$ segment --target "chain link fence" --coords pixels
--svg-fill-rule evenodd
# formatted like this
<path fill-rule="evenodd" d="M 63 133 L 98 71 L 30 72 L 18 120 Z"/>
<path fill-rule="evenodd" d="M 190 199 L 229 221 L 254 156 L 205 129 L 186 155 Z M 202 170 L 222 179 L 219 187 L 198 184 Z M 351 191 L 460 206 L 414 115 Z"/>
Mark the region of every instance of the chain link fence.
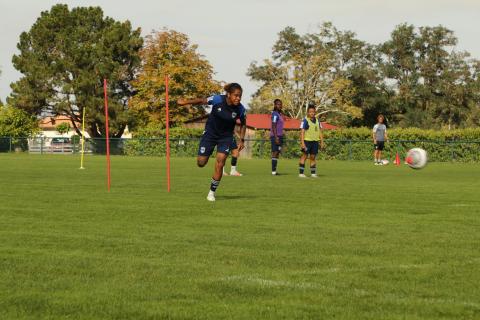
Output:
<path fill-rule="evenodd" d="M 403 157 L 408 150 L 414 147 L 424 148 L 428 153 L 430 161 L 480 162 L 480 140 L 465 141 L 392 140 L 386 143 L 383 158 L 388 159 L 394 159 L 397 152 Z M 45 137 L 23 138 L 0 137 L 0 152 L 27 152 L 33 154 L 81 154 L 81 140 L 72 141 L 68 138 L 49 138 Z M 372 159 L 373 145 L 371 140 L 347 140 L 325 139 L 326 148 L 319 153 L 318 158 L 328 160 L 355 160 L 360 161 Z M 110 150 L 112 155 L 139 156 L 164 156 L 166 152 L 165 138 L 143 138 L 121 139 L 110 138 Z M 176 138 L 170 140 L 171 154 L 176 157 L 191 157 L 197 154 L 199 138 Z M 251 139 L 245 141 L 245 149 L 240 155 L 244 158 L 269 158 L 271 150 L 270 141 L 265 139 Z M 106 146 L 106 139 L 85 139 L 85 154 L 105 154 Z M 282 150 L 281 158 L 298 158 L 301 154 L 299 140 L 285 140 Z"/>

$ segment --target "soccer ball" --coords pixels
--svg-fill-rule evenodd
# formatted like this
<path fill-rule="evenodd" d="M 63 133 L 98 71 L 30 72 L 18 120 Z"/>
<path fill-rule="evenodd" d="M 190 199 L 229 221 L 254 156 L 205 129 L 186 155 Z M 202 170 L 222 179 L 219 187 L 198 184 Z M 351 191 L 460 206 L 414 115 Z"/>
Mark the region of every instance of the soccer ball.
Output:
<path fill-rule="evenodd" d="M 389 163 L 389 161 L 385 159 L 383 160 L 382 161 L 383 166 L 384 165 L 388 165 Z"/>
<path fill-rule="evenodd" d="M 418 148 L 413 148 L 408 151 L 407 154 L 406 158 L 406 162 L 411 168 L 416 169 L 420 169 L 424 167 L 427 163 L 428 159 L 427 157 L 427 153 L 424 149 Z"/>

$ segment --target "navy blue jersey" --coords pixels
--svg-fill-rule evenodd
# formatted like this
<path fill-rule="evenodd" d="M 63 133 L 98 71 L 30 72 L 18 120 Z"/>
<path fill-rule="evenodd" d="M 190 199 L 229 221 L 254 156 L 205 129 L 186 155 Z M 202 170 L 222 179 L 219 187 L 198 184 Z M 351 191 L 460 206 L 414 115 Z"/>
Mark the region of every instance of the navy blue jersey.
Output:
<path fill-rule="evenodd" d="M 244 126 L 246 122 L 246 111 L 243 105 L 240 104 L 237 106 L 227 104 L 225 95 L 215 95 L 207 99 L 208 104 L 212 106 L 211 112 L 205 126 L 205 135 L 215 138 L 233 137 L 234 130 L 237 120 Z"/>

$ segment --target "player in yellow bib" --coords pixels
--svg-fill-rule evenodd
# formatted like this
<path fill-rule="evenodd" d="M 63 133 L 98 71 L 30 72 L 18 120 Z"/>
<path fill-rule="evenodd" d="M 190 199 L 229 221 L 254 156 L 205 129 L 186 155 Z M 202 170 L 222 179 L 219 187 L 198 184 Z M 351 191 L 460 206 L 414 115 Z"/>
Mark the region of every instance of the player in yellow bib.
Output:
<path fill-rule="evenodd" d="M 301 141 L 302 155 L 299 162 L 299 177 L 304 178 L 307 176 L 304 174 L 305 166 L 305 162 L 308 157 L 310 161 L 311 178 L 316 178 L 316 156 L 319 150 L 319 142 L 322 149 L 324 148 L 324 143 L 322 131 L 322 126 L 319 119 L 318 120 L 315 116 L 316 107 L 312 105 L 310 105 L 307 110 L 307 115 L 302 122 L 300 127 L 301 131 Z"/>

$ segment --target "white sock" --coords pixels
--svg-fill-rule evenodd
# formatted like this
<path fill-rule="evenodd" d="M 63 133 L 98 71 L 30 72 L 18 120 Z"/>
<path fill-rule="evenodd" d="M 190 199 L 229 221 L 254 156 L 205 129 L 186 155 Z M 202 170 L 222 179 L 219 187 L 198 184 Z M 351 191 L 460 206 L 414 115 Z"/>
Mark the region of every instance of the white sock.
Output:
<path fill-rule="evenodd" d="M 236 172 L 236 166 L 231 166 L 231 172 Z"/>

